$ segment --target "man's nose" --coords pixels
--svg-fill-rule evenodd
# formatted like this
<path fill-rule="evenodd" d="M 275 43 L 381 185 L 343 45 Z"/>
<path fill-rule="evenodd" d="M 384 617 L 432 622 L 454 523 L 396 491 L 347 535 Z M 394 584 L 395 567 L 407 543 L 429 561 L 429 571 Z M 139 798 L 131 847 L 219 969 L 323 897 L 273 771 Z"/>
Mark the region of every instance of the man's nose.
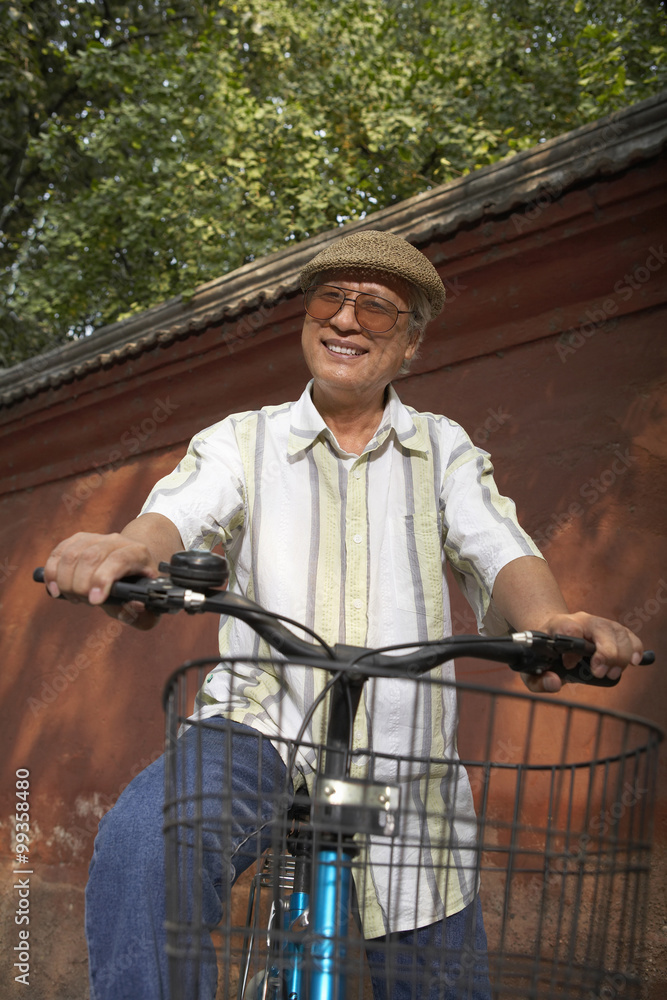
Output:
<path fill-rule="evenodd" d="M 355 307 L 356 299 L 345 298 L 340 308 L 331 321 L 335 325 L 341 330 L 349 329 L 362 330 L 356 316 L 356 311 Z"/>

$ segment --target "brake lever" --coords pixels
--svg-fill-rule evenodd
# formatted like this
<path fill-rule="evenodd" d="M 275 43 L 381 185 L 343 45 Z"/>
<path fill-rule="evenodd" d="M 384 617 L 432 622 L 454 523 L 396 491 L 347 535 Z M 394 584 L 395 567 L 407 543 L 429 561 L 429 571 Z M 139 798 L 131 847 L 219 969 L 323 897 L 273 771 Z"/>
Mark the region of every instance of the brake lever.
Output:
<path fill-rule="evenodd" d="M 183 608 L 183 600 L 184 588 L 175 587 L 169 577 L 163 577 L 151 578 L 139 576 L 126 578 L 115 582 L 105 603 L 110 604 L 125 604 L 133 601 L 137 601 L 144 605 L 145 609 L 154 614 L 175 613 Z"/>
<path fill-rule="evenodd" d="M 538 676 L 548 671 L 555 673 L 563 683 L 579 683 L 603 687 L 615 687 L 619 682 L 622 675 L 612 680 L 608 676 L 598 677 L 593 674 L 591 666 L 591 658 L 595 651 L 595 645 L 586 639 L 558 634 L 553 636 L 539 632 L 513 633 L 512 640 L 524 646 L 523 656 L 511 664 L 512 669 Z M 584 654 L 575 666 L 569 669 L 565 667 L 561 656 L 571 652 Z M 656 654 L 651 650 L 646 650 L 639 664 L 646 665 L 654 663 Z"/>
<path fill-rule="evenodd" d="M 200 587 L 194 589 L 174 584 L 169 576 L 153 578 L 141 576 L 123 578 L 114 583 L 104 604 L 123 605 L 133 601 L 141 603 L 146 610 L 154 614 L 173 614 L 184 609 L 188 614 L 204 610 L 204 603 L 211 595 L 220 593 L 216 588 Z M 43 567 L 38 567 L 33 573 L 34 582 L 44 583 Z M 61 594 L 59 599 L 65 599 Z"/>
<path fill-rule="evenodd" d="M 175 582 L 171 576 L 162 576 L 155 578 L 138 576 L 134 578 L 125 578 L 116 582 L 112 585 L 109 597 L 105 603 L 124 604 L 131 601 L 140 601 L 148 611 L 157 614 L 173 614 L 183 610 L 190 615 L 210 610 L 205 604 L 212 598 L 220 598 L 226 594 L 216 586 L 208 586 L 194 581 L 187 585 Z M 159 569 L 165 569 L 167 564 L 161 563 Z"/>

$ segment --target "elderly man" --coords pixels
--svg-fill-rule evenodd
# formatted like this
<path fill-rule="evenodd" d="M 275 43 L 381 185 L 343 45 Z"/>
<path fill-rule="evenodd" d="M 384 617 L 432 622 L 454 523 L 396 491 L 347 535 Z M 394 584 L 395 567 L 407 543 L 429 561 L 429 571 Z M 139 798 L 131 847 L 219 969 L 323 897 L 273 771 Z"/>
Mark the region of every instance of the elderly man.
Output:
<path fill-rule="evenodd" d="M 44 569 L 49 592 L 103 604 L 115 579 L 131 574 L 157 575 L 157 565 L 180 549 L 224 547 L 232 566 L 231 586 L 272 610 L 303 622 L 329 642 L 376 646 L 440 638 L 452 631 L 444 563 L 449 562 L 483 630 L 530 629 L 584 636 L 596 643 L 593 673 L 612 677 L 641 656 L 642 644 L 626 627 L 580 612 L 571 614 L 543 558 L 516 521 L 513 503 L 497 493 L 489 460 L 450 419 L 404 407 L 390 383 L 415 355 L 426 324 L 443 308 L 446 290 L 426 256 L 395 234 L 366 231 L 343 237 L 314 257 L 301 274 L 306 309 L 301 345 L 313 379 L 297 402 L 230 416 L 196 436 L 178 469 L 156 485 L 139 517 L 115 535 L 77 534 L 55 548 Z M 368 876 L 357 889 L 376 997 L 490 997 L 474 858 L 472 798 L 467 780 L 457 780 L 449 836 L 458 860 L 433 872 L 407 874 L 399 891 L 390 892 L 371 851 Z M 154 763 L 129 786 L 100 825 L 86 896 L 92 996 L 149 1000 L 161 996 L 166 976 L 163 954 L 164 884 L 161 855 L 162 760 Z M 207 732 L 203 748 L 206 789 L 218 789 L 231 747 L 236 841 L 211 852 L 204 885 L 205 919 L 219 921 L 226 889 L 253 855 L 234 853 L 269 815 L 261 804 L 285 781 L 285 763 L 277 749 L 279 737 L 294 737 L 313 700 L 309 686 L 283 684 L 267 673 L 241 686 L 222 665 L 209 674 L 198 701 L 199 715 L 230 720 Z M 466 945 L 473 957 L 465 987 L 431 967 L 432 993 L 414 992 L 409 976 L 385 972 L 381 946 L 388 935 L 406 949 L 435 944 L 435 953 L 452 954 Z M 355 739 L 389 756 L 404 753 L 406 736 L 400 693 L 388 682 L 378 688 Z M 412 723 L 410 736 L 436 756 L 455 756 L 455 706 L 444 692 L 436 726 L 432 704 Z M 219 646 L 225 655 L 267 651 L 244 625 L 230 618 L 222 623 Z M 551 672 L 529 682 L 533 690 L 558 691 L 560 679 Z M 148 628 L 156 621 L 144 611 L 133 624 Z M 201 997 L 215 996 L 213 976 L 203 985 Z M 249 787 L 258 792 L 260 805 L 247 799 Z"/>

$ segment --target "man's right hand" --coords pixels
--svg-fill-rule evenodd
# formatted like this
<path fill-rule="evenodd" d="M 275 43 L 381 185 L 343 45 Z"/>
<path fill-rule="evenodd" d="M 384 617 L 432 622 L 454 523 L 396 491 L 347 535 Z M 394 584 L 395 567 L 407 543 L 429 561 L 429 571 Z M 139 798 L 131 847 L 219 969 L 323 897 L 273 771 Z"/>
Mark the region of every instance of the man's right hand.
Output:
<path fill-rule="evenodd" d="M 169 561 L 173 553 L 183 548 L 179 532 L 168 519 L 158 514 L 145 514 L 126 526 L 121 533 L 103 534 L 80 532 L 66 539 L 54 548 L 44 567 L 45 584 L 52 597 L 62 596 L 73 602 L 86 601 L 92 605 L 103 605 L 108 597 L 112 584 L 123 577 L 141 575 L 154 578 L 159 575 L 158 565 L 161 560 Z M 103 610 L 111 616 L 143 630 L 151 628 L 159 621 L 159 617 L 145 610 L 139 602 L 131 602 L 126 605 L 104 605 Z"/>

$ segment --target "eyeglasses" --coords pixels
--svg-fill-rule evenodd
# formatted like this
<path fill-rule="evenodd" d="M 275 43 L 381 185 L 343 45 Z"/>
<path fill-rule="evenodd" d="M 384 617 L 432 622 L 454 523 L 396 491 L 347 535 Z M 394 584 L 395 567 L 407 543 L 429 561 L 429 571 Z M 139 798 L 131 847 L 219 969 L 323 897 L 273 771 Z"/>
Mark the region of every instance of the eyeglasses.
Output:
<path fill-rule="evenodd" d="M 400 314 L 411 313 L 413 310 L 400 310 L 391 300 L 369 293 L 360 293 L 353 299 L 346 296 L 346 289 L 324 284 L 312 286 L 305 292 L 305 308 L 308 315 L 317 320 L 323 321 L 331 319 L 342 309 L 346 302 L 353 303 L 357 322 L 364 331 L 375 333 L 387 333 L 394 327 Z"/>

